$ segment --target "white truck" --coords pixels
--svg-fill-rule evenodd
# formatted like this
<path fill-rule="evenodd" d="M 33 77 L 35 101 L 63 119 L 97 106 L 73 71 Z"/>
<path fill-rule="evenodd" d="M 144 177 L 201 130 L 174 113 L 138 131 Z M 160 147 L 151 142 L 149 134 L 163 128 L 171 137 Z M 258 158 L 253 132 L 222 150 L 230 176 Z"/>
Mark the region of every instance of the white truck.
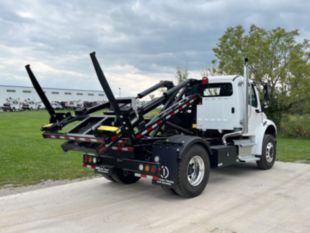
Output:
<path fill-rule="evenodd" d="M 155 184 L 159 185 L 165 190 L 183 197 L 194 197 L 200 194 L 205 188 L 208 182 L 210 169 L 229 166 L 239 162 L 256 162 L 259 169 L 270 169 L 274 164 L 276 157 L 276 142 L 277 130 L 275 124 L 263 113 L 258 91 L 254 82 L 250 80 L 247 61 L 245 60 L 244 75 L 205 77 L 201 80 L 189 79 L 176 86 L 170 81 L 162 81 L 131 98 L 115 98 L 94 53 L 90 53 L 91 58 L 100 83 L 109 101 L 92 107 L 79 109 L 74 112 L 56 112 L 49 102 L 31 70 L 29 64 L 25 67 L 36 90 L 50 115 L 50 123 L 42 127 L 43 137 L 53 139 L 63 139 L 67 141 L 62 145 L 64 151 L 74 150 L 83 152 L 83 166 L 91 168 L 113 182 L 125 184 L 135 183 L 141 178 L 148 178 Z M 141 105 L 136 102 L 160 88 L 168 89 L 163 95 Z M 66 132 L 61 131 L 63 127 L 76 121 L 80 122 Z M 268 87 L 264 86 L 264 103 L 268 102 Z M 157 108 L 157 114 L 149 114 Z M 91 115 L 99 110 L 101 114 Z"/>
<path fill-rule="evenodd" d="M 2 107 L 4 111 L 13 111 L 13 112 L 17 111 L 21 111 L 22 109 L 22 103 L 18 100 L 20 99 L 16 99 L 8 98 L 6 102 L 6 103 L 3 104 L 3 107 Z"/>

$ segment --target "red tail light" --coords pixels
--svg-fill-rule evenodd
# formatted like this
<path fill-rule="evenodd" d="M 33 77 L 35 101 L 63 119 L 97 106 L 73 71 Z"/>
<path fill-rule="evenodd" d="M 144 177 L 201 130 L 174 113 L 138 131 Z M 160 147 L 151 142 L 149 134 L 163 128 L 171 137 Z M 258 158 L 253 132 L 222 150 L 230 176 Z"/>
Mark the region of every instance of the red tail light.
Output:
<path fill-rule="evenodd" d="M 207 76 L 206 76 L 202 78 L 202 83 L 203 85 L 207 85 L 209 81 Z"/>

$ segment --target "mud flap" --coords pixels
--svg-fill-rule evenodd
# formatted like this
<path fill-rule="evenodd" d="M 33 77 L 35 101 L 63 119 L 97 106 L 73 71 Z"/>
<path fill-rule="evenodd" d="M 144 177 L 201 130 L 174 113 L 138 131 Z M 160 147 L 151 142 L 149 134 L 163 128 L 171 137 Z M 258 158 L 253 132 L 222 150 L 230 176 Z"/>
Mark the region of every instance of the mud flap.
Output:
<path fill-rule="evenodd" d="M 180 145 L 176 143 L 172 143 L 162 142 L 163 143 L 154 144 L 153 147 L 152 152 L 153 160 L 155 160 L 155 162 L 158 157 L 159 158 L 160 168 L 160 175 L 158 180 L 153 180 L 153 183 L 166 186 L 173 187 L 176 182 L 178 169 L 179 152 L 182 145 Z"/>

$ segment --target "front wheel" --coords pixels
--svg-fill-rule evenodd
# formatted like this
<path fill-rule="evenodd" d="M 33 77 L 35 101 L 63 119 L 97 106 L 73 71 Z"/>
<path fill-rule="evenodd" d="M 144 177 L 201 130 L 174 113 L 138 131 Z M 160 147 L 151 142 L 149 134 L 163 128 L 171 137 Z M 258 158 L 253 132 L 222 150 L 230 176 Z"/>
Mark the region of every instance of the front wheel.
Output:
<path fill-rule="evenodd" d="M 178 168 L 177 181 L 174 190 L 178 195 L 184 197 L 189 198 L 197 196 L 201 194 L 205 188 L 208 182 L 209 176 L 210 166 L 209 157 L 207 152 L 202 146 L 198 145 L 193 145 L 183 156 L 179 164 Z"/>
<path fill-rule="evenodd" d="M 275 162 L 276 158 L 276 141 L 273 135 L 266 134 L 264 137 L 263 142 L 262 151 L 262 155 L 260 161 L 257 161 L 257 166 L 261 169 L 266 170 L 272 168 Z"/>

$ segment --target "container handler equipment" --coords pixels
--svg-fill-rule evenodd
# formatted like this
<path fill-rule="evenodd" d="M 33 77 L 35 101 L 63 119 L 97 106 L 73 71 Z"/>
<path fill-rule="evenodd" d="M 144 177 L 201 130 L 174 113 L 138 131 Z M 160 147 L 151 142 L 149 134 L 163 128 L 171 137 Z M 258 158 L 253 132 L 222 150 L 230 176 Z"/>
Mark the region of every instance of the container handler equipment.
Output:
<path fill-rule="evenodd" d="M 249 65 L 245 59 L 244 75 L 205 77 L 201 80 L 189 79 L 175 86 L 171 81 L 162 81 L 140 93 L 135 98 L 115 98 L 113 93 L 101 68 L 94 52 L 90 56 L 98 79 L 107 97 L 108 101 L 89 108 L 83 107 L 74 111 L 64 112 L 55 111 L 28 64 L 26 70 L 35 89 L 50 115 L 49 123 L 41 128 L 43 137 L 51 139 L 62 139 L 66 141 L 62 146 L 63 151 L 81 151 L 83 155 L 83 166 L 91 168 L 113 182 L 125 184 L 135 183 L 141 178 L 148 178 L 155 184 L 159 185 L 166 191 L 185 197 L 194 197 L 200 194 L 208 183 L 210 168 L 230 166 L 238 162 L 256 162 L 258 167 L 262 169 L 268 169 L 272 167 L 276 158 L 276 125 L 268 119 L 262 110 L 257 89 L 254 82 L 249 79 Z M 137 104 L 140 99 L 161 88 L 167 89 L 163 94 L 141 105 Z M 67 132 L 63 132 L 63 128 L 72 122 L 79 122 Z M 156 109 L 159 113 L 150 118 L 146 115 Z M 99 111 L 103 111 L 102 115 L 91 115 Z"/>

